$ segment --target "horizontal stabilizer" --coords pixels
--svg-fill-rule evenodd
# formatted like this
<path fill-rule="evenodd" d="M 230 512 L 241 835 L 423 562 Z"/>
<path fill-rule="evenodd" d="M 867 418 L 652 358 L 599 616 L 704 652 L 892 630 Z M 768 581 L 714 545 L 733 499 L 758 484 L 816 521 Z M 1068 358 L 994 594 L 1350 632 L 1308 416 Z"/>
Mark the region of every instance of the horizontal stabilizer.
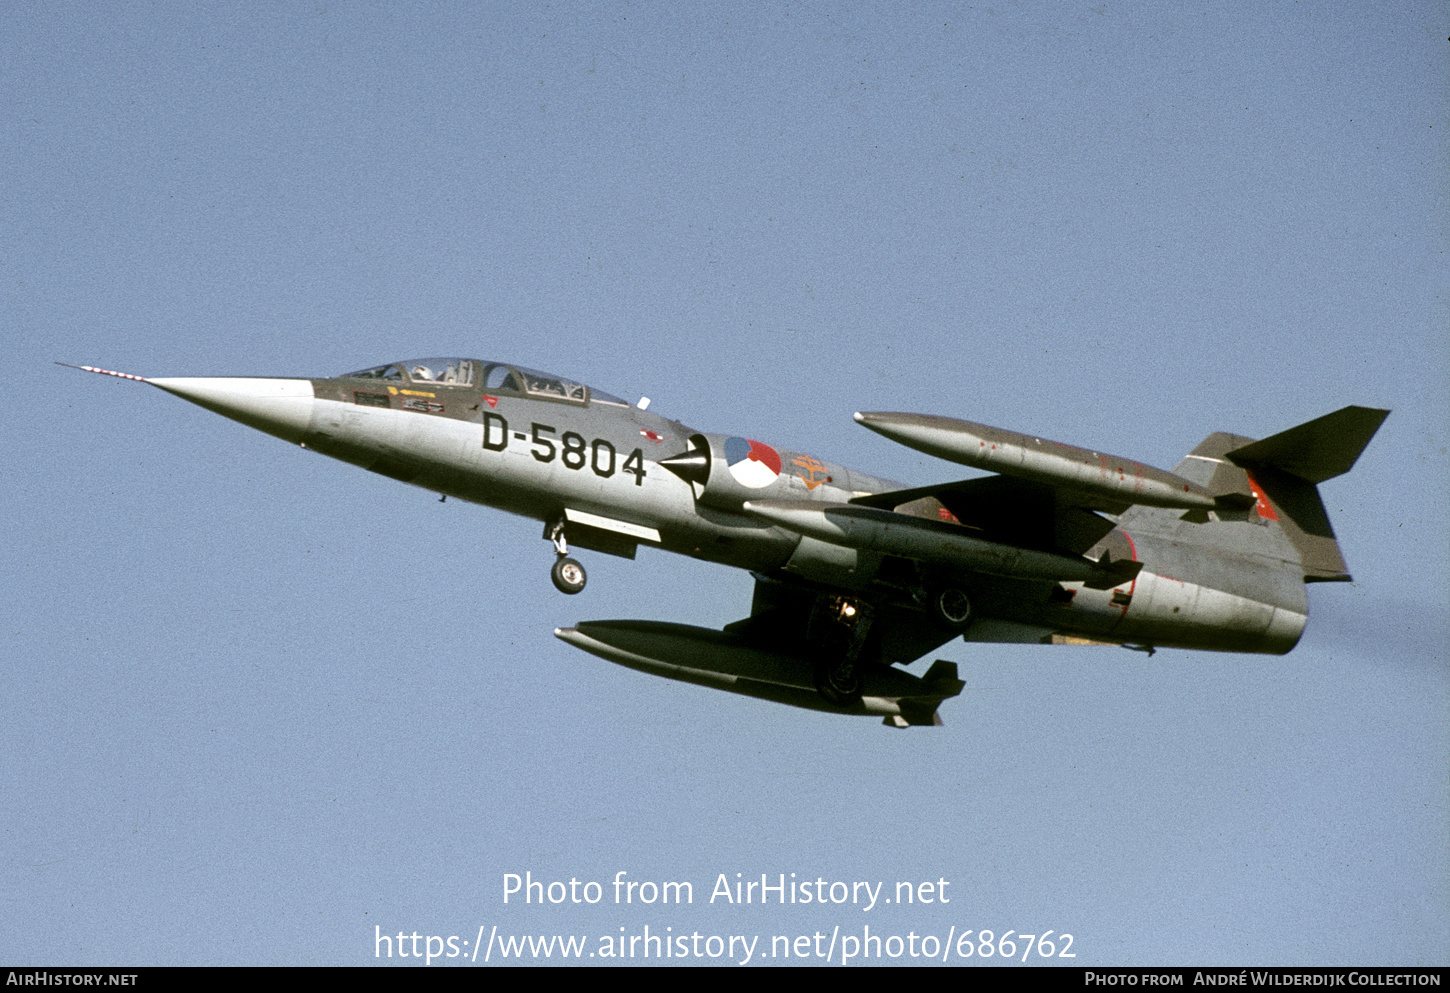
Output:
<path fill-rule="evenodd" d="M 1311 483 L 1317 484 L 1349 472 L 1390 411 L 1349 405 L 1342 409 L 1227 453 L 1225 458 L 1242 467 L 1270 466 Z"/>

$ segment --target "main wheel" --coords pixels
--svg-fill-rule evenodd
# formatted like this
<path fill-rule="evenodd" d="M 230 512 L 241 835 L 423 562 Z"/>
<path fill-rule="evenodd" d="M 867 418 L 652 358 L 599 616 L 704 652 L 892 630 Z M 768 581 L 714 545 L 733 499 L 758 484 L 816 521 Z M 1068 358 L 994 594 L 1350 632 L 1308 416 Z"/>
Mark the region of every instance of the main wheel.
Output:
<path fill-rule="evenodd" d="M 587 580 L 587 575 L 582 565 L 572 558 L 560 556 L 556 561 L 551 570 L 551 579 L 556 588 L 564 594 L 573 595 L 582 591 L 585 587 Z"/>
<path fill-rule="evenodd" d="M 834 705 L 848 707 L 860 702 L 862 689 L 862 669 L 859 662 L 840 655 L 824 657 L 817 661 L 814 674 L 816 686 L 821 696 Z"/>
<path fill-rule="evenodd" d="M 938 625 L 948 630 L 961 630 L 970 623 L 972 615 L 972 607 L 967 594 L 961 590 L 953 587 L 934 589 L 929 595 L 928 604 L 931 615 Z"/>

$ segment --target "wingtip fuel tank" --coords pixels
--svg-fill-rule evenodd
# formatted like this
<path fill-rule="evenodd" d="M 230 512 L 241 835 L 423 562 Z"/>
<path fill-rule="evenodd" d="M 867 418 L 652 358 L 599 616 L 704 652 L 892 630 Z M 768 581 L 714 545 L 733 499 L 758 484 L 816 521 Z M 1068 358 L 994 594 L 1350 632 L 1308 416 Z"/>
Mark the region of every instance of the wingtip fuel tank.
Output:
<path fill-rule="evenodd" d="M 1181 476 L 1128 459 L 963 420 L 938 416 L 906 413 L 858 412 L 853 416 L 858 423 L 894 441 L 944 460 L 1066 488 L 1112 502 L 1170 508 L 1212 510 L 1220 503 L 1207 489 Z"/>
<path fill-rule="evenodd" d="M 846 705 L 829 703 L 819 694 L 810 660 L 756 646 L 728 633 L 679 624 L 634 620 L 584 621 L 572 628 L 555 628 L 555 636 L 569 644 L 624 667 L 675 680 L 813 710 L 883 716 L 885 725 L 900 727 L 943 724 L 936 710 L 942 701 L 957 696 L 966 684 L 957 677 L 956 664 L 939 660 L 921 678 L 894 668 L 875 669 L 864 676 L 858 699 Z"/>

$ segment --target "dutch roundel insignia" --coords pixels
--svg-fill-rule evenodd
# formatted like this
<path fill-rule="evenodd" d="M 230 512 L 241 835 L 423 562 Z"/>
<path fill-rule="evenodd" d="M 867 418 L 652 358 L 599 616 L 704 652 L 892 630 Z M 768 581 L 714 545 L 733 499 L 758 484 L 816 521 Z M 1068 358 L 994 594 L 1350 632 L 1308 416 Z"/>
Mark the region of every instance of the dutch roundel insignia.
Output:
<path fill-rule="evenodd" d="M 727 464 L 734 479 L 747 488 L 756 489 L 765 487 L 776 481 L 782 469 L 782 459 L 773 448 L 760 442 L 738 437 L 731 437 L 726 440 L 724 445 Z"/>

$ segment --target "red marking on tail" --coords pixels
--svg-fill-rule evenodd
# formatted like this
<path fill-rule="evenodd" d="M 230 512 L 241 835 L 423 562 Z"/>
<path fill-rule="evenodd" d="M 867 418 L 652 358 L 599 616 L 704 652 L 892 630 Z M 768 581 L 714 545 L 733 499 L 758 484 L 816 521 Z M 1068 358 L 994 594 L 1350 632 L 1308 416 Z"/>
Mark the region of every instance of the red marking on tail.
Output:
<path fill-rule="evenodd" d="M 1256 508 L 1258 515 L 1262 518 L 1273 521 L 1278 521 L 1278 517 L 1269 499 L 1251 473 L 1247 473 L 1249 485 L 1257 501 Z"/>

